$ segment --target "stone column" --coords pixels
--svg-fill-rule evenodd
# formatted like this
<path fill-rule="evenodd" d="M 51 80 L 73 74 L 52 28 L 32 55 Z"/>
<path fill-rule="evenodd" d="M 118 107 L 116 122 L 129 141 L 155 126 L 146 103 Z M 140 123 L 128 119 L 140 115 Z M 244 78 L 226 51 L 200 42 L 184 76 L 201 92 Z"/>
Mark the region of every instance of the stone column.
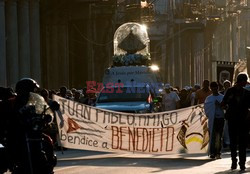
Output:
<path fill-rule="evenodd" d="M 193 31 L 191 30 L 189 30 L 183 34 L 184 36 L 181 41 L 183 49 L 180 60 L 181 60 L 180 65 L 180 72 L 182 71 L 181 75 L 182 83 L 182 87 L 186 86 L 187 85 L 191 85 L 191 60 L 192 54 L 191 54 L 193 47 L 192 41 L 193 35 Z M 187 37 L 188 44 L 185 44 L 186 39 Z M 186 59 L 182 60 L 182 57 Z"/>
<path fill-rule="evenodd" d="M 60 81 L 59 79 L 59 84 L 63 84 L 69 87 L 69 56 L 68 39 L 68 26 L 64 24 L 62 25 L 60 25 L 58 29 L 58 40 L 59 50 L 61 51 L 58 51 L 59 57 L 58 55 L 59 60 L 58 61 L 58 65 L 62 65 L 60 66 L 63 68 L 59 69 L 59 75 Z"/>
<path fill-rule="evenodd" d="M 236 59 L 237 61 L 238 57 L 238 41 L 237 43 L 238 39 L 238 29 L 239 31 L 238 24 L 238 17 L 237 15 L 234 19 L 233 23 L 232 21 L 233 25 L 232 30 L 233 32 L 231 33 L 232 41 L 232 60 L 234 63 Z"/>
<path fill-rule="evenodd" d="M 5 28 L 5 4 L 4 0 L 0 0 L 0 86 L 7 86 L 7 80 L 6 57 L 6 45 Z"/>
<path fill-rule="evenodd" d="M 93 46 L 91 42 L 88 42 L 87 44 L 88 54 L 87 52 L 88 60 L 87 64 L 88 69 L 87 80 L 94 80 L 94 77 L 92 73 L 93 69 Z M 92 4 L 89 4 L 89 12 L 87 28 L 88 38 L 92 40 L 93 40 L 93 29 L 92 12 Z"/>
<path fill-rule="evenodd" d="M 51 27 L 47 25 L 43 25 L 45 26 L 45 35 L 44 33 L 45 40 L 44 38 L 45 42 L 44 46 L 45 48 L 45 59 L 44 57 L 46 64 L 45 66 L 43 61 L 42 66 L 45 72 L 46 76 L 46 83 L 47 87 L 52 88 L 50 85 L 50 71 L 49 71 L 51 63 L 51 57 L 50 53 L 51 43 L 50 39 L 51 41 Z M 43 77 L 42 79 L 44 79 Z"/>
<path fill-rule="evenodd" d="M 40 7 L 39 0 L 30 0 L 30 5 L 29 18 L 30 24 L 29 22 L 30 38 L 30 61 L 31 73 L 31 77 L 35 79 L 38 83 L 41 83 L 41 69 L 40 50 Z"/>
<path fill-rule="evenodd" d="M 19 0 L 18 3 L 18 35 L 19 33 L 18 38 L 19 56 L 19 75 L 21 78 L 24 77 L 31 77 L 30 74 L 30 44 L 29 25 L 29 4 L 28 0 Z"/>
<path fill-rule="evenodd" d="M 58 43 L 57 38 L 58 40 L 58 35 L 57 26 L 52 24 L 50 21 L 49 23 L 46 27 L 46 65 L 47 63 L 45 70 L 46 68 L 47 78 L 47 82 L 48 88 L 54 89 L 58 89 L 58 85 L 57 87 L 59 75 L 58 74 L 58 65 L 59 67 L 58 60 Z"/>
<path fill-rule="evenodd" d="M 250 47 L 247 47 L 246 50 L 247 66 L 247 72 L 250 77 Z"/>
<path fill-rule="evenodd" d="M 175 74 L 174 75 L 175 69 L 175 65 L 174 67 L 175 59 L 175 38 L 173 37 L 171 44 L 170 62 L 169 66 L 170 65 L 169 69 L 170 71 L 170 77 L 168 83 L 172 83 L 173 85 Z M 172 33 L 174 33 L 173 31 Z"/>
<path fill-rule="evenodd" d="M 166 43 L 163 43 L 161 47 L 162 53 L 161 61 L 161 65 L 159 65 L 160 67 L 160 69 L 162 77 L 161 78 L 165 80 L 166 78 L 165 77 L 167 72 L 166 71 L 166 55 L 167 57 L 166 51 L 167 53 L 166 48 Z"/>
<path fill-rule="evenodd" d="M 6 37 L 7 35 L 6 44 L 6 50 L 7 70 L 7 85 L 10 86 L 14 87 L 16 83 L 19 79 L 19 75 L 18 54 L 18 36 L 17 17 L 17 1 L 15 0 L 10 0 L 6 1 Z"/>
<path fill-rule="evenodd" d="M 59 62 L 59 58 L 58 53 L 59 53 L 58 40 L 58 26 L 54 24 L 51 24 L 50 26 L 49 41 L 47 48 L 49 51 L 49 56 L 47 60 L 48 72 L 48 80 L 49 88 L 57 89 L 58 87 L 60 74 L 59 73 L 59 69 L 63 67 L 58 67 L 62 64 Z"/>

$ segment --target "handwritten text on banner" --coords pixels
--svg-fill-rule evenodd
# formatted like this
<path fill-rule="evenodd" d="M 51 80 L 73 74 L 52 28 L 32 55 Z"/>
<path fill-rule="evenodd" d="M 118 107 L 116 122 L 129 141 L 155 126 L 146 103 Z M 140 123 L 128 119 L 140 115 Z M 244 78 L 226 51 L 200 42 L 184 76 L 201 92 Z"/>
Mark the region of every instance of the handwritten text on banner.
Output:
<path fill-rule="evenodd" d="M 61 117 L 57 117 L 60 140 L 63 147 L 98 151 L 113 152 L 120 152 L 125 153 L 129 152 L 136 153 L 153 153 L 157 154 L 176 153 L 202 153 L 206 152 L 209 140 L 209 136 L 207 122 L 202 105 L 195 106 L 169 112 L 165 112 L 142 114 L 136 114 L 115 112 L 92 107 L 63 98 L 55 95 L 54 99 L 60 103 L 60 109 Z M 60 127 L 62 122 L 65 123 Z"/>

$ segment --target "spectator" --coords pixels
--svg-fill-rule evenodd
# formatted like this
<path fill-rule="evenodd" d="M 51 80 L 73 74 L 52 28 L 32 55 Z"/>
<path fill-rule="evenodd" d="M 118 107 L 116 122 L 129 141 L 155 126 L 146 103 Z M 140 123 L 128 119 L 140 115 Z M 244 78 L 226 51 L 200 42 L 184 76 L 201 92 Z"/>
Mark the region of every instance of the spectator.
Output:
<path fill-rule="evenodd" d="M 84 100 L 84 104 L 92 106 L 95 106 L 96 100 L 96 90 L 94 89 L 88 89 L 86 92 L 87 97 L 85 101 Z"/>
<path fill-rule="evenodd" d="M 180 108 L 180 99 L 176 92 L 170 90 L 171 88 L 170 84 L 166 84 L 165 87 L 165 93 L 162 98 L 162 110 L 164 111 L 168 111 L 178 109 Z"/>
<path fill-rule="evenodd" d="M 49 90 L 49 98 L 52 99 L 53 99 L 53 95 L 56 95 L 57 94 L 55 90 Z"/>
<path fill-rule="evenodd" d="M 179 86 L 175 86 L 173 89 L 173 91 L 174 91 L 178 94 L 180 90 L 180 87 Z"/>
<path fill-rule="evenodd" d="M 58 95 L 64 98 L 67 98 L 68 100 L 67 93 L 67 87 L 65 86 L 61 86 L 63 87 L 60 87 Z"/>
<path fill-rule="evenodd" d="M 178 88 L 171 88 L 171 91 L 176 92 L 179 96 L 179 92 Z"/>
<path fill-rule="evenodd" d="M 49 94 L 48 90 L 44 88 L 44 89 L 41 90 L 40 94 L 44 99 L 47 103 L 49 105 L 51 101 L 50 97 L 49 99 Z"/>
<path fill-rule="evenodd" d="M 74 99 L 75 93 L 77 91 L 76 88 L 72 88 L 71 91 L 73 96 L 72 96 Z"/>
<path fill-rule="evenodd" d="M 73 100 L 73 94 L 71 90 L 67 89 L 66 94 L 66 98 L 72 100 Z"/>
<path fill-rule="evenodd" d="M 200 85 L 199 84 L 195 84 L 191 91 L 190 98 L 191 102 L 191 106 L 195 105 L 197 103 L 196 98 L 196 91 L 200 89 Z"/>
<path fill-rule="evenodd" d="M 179 94 L 180 100 L 180 108 L 184 108 L 189 106 L 189 102 L 188 104 L 189 101 L 187 100 L 188 94 L 188 89 L 187 88 L 183 88 L 180 92 Z"/>
<path fill-rule="evenodd" d="M 226 91 L 231 87 L 231 82 L 229 80 L 225 80 L 223 83 L 223 89 L 219 92 L 224 95 L 225 95 Z"/>
<path fill-rule="evenodd" d="M 220 104 L 224 96 L 218 92 L 218 90 L 219 86 L 218 86 L 217 82 L 211 82 L 210 87 L 212 91 L 212 94 L 207 97 L 204 104 L 204 108 L 207 118 L 208 116 L 208 121 L 210 137 L 210 141 L 209 148 L 210 158 L 215 159 L 213 158 L 220 159 L 221 157 L 221 144 L 224 122 L 224 112 L 222 108 L 221 109 Z"/>
<path fill-rule="evenodd" d="M 84 98 L 80 90 L 76 90 L 74 94 L 75 94 L 74 97 L 74 99 L 73 100 L 80 103 L 84 103 Z"/>
<path fill-rule="evenodd" d="M 54 116 L 53 121 L 47 129 L 45 129 L 45 133 L 51 137 L 53 141 L 54 147 L 57 147 L 57 143 L 58 129 L 56 119 L 55 111 L 52 109 Z M 54 104 L 53 103 L 52 99 L 49 98 L 49 92 L 48 90 L 44 88 L 45 89 L 42 89 L 40 93 L 41 95 L 50 107 Z"/>
<path fill-rule="evenodd" d="M 244 89 L 244 87 L 247 83 L 248 78 L 247 74 L 241 73 L 237 76 L 236 84 L 232 87 L 228 89 L 223 99 L 223 101 L 221 105 L 226 108 L 226 112 L 225 117 L 228 121 L 229 135 L 230 139 L 231 161 L 232 159 L 231 169 L 233 170 L 237 168 L 237 147 L 239 150 L 239 164 L 241 171 L 245 170 L 246 155 L 247 139 L 249 126 L 247 121 L 247 117 L 249 112 L 250 104 L 250 93 L 248 90 Z"/>
<path fill-rule="evenodd" d="M 211 95 L 212 93 L 212 92 L 209 88 L 209 80 L 204 80 L 203 83 L 202 88 L 196 91 L 195 98 L 197 102 L 197 104 L 201 104 L 204 103 L 205 100 L 207 96 Z"/>

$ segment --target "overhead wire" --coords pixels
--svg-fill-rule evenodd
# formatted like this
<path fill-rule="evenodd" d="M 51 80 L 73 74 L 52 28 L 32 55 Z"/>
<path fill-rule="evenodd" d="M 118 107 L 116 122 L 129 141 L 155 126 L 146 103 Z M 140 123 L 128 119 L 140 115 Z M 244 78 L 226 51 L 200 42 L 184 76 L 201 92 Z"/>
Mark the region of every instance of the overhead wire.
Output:
<path fill-rule="evenodd" d="M 111 40 L 105 43 L 98 43 L 94 41 L 91 39 L 90 39 L 84 35 L 76 25 L 77 24 L 73 24 L 73 26 L 80 35 L 82 38 L 83 38 L 87 41 L 93 44 L 100 46 L 105 46 L 113 42 L 113 40 Z"/>

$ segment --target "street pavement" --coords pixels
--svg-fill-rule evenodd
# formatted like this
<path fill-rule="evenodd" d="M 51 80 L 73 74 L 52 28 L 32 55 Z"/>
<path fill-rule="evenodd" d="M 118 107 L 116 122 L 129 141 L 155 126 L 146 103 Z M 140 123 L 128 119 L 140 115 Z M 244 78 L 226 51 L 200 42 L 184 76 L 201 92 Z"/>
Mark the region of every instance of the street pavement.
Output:
<path fill-rule="evenodd" d="M 197 174 L 225 174 L 250 173 L 250 149 L 247 153 L 246 172 L 240 172 L 239 168 L 233 171 L 230 169 L 231 163 L 230 156 L 230 152 L 226 149 L 222 154 L 222 159 L 212 160 L 205 154 L 184 154 L 162 155 L 140 154 L 131 154 L 109 153 L 99 152 L 80 150 L 75 150 L 69 149 L 62 152 L 57 150 L 58 163 L 54 170 L 56 174 L 85 174 L 83 173 L 92 174 L 144 174 L 148 173 L 157 174 L 184 174 L 188 173 Z"/>

